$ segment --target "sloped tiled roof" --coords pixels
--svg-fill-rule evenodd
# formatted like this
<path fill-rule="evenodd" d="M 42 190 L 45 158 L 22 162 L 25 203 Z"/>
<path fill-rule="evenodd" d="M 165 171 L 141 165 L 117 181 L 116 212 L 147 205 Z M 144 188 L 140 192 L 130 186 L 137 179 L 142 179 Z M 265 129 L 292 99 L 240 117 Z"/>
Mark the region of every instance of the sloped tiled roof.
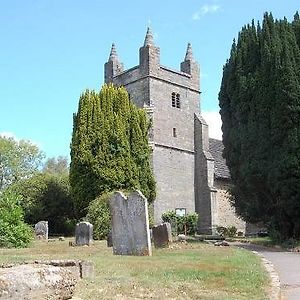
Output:
<path fill-rule="evenodd" d="M 218 179 L 230 179 L 230 175 L 228 167 L 227 167 L 225 159 L 222 156 L 223 151 L 224 147 L 222 141 L 215 139 L 209 138 L 209 150 L 214 159 L 215 171 L 215 178 Z"/>

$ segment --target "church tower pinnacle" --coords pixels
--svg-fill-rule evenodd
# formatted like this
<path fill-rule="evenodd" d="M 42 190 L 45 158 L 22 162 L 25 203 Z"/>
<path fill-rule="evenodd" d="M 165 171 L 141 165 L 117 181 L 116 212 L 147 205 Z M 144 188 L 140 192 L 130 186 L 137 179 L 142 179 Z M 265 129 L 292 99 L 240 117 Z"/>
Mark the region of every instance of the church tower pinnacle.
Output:
<path fill-rule="evenodd" d="M 191 75 L 192 81 L 193 79 L 195 83 L 199 83 L 199 67 L 198 63 L 194 60 L 193 56 L 192 47 L 190 43 L 188 43 L 186 52 L 184 60 L 181 64 L 181 71 L 187 74 Z"/>
<path fill-rule="evenodd" d="M 185 57 L 184 61 L 193 61 L 193 55 L 191 43 L 188 43 Z"/>
<path fill-rule="evenodd" d="M 113 77 L 123 72 L 123 65 L 124 64 L 120 63 L 117 53 L 116 48 L 114 43 L 112 43 L 112 45 L 108 61 L 105 64 L 105 68 L 104 66 L 105 72 L 105 83 L 109 83 L 113 81 Z"/>
<path fill-rule="evenodd" d="M 115 44 L 113 42 L 112 45 L 111 50 L 108 61 L 118 61 L 118 56 L 116 50 Z"/>
<path fill-rule="evenodd" d="M 153 35 L 151 30 L 149 26 L 147 29 L 147 30 L 144 42 L 144 47 L 149 46 L 154 46 Z"/>
<path fill-rule="evenodd" d="M 160 67 L 160 51 L 159 47 L 156 47 L 154 43 L 153 35 L 151 30 L 148 26 L 144 42 L 144 44 L 140 49 L 140 58 L 139 63 L 142 74 L 147 75 L 153 74 L 157 72 L 157 71 Z"/>

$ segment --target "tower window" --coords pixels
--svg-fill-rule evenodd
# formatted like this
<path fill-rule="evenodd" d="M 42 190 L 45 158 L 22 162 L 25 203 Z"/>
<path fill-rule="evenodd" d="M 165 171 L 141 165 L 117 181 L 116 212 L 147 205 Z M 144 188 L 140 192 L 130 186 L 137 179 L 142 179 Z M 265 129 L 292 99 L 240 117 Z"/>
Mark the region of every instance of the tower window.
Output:
<path fill-rule="evenodd" d="M 181 107 L 180 98 L 180 94 L 178 93 L 173 92 L 172 95 L 172 107 L 179 108 Z"/>
<path fill-rule="evenodd" d="M 180 94 L 176 94 L 176 108 L 180 108 Z"/>
<path fill-rule="evenodd" d="M 177 133 L 176 128 L 173 128 L 173 137 L 177 137 Z"/>
<path fill-rule="evenodd" d="M 172 96 L 172 107 L 176 107 L 176 95 L 173 91 Z"/>

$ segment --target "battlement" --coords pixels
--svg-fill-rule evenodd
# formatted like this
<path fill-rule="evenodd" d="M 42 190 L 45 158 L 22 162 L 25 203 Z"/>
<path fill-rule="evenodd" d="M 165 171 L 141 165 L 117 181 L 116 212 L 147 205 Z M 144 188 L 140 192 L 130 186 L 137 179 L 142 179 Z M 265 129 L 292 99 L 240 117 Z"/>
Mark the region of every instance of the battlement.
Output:
<path fill-rule="evenodd" d="M 122 85 L 126 86 L 134 81 L 141 80 L 148 77 L 156 78 L 163 81 L 170 82 L 174 84 L 188 88 L 195 91 L 200 90 L 199 79 L 199 67 L 197 62 L 193 58 L 191 45 L 189 42 L 184 60 L 180 65 L 180 71 L 171 69 L 160 64 L 160 49 L 154 43 L 152 34 L 149 28 L 148 28 L 143 46 L 139 50 L 139 65 L 123 71 L 123 64 L 120 63 L 114 43 L 112 47 L 108 62 L 105 65 L 105 82 L 108 83 L 112 82 L 117 85 Z"/>

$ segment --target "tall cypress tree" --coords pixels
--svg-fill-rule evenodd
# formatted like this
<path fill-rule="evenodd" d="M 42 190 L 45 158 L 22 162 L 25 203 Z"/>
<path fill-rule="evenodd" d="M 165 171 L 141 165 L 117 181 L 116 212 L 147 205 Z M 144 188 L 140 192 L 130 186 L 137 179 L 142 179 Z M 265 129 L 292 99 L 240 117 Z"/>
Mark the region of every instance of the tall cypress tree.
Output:
<path fill-rule="evenodd" d="M 140 189 L 151 203 L 155 197 L 155 183 L 150 163 L 150 150 L 147 137 L 149 125 L 145 111 L 139 109 L 129 100 L 127 91 L 123 88 L 116 88 L 111 85 L 104 85 L 99 94 L 98 92 L 86 90 L 81 96 L 79 100 L 78 113 L 74 114 L 73 123 L 73 130 L 71 148 L 70 182 L 74 198 L 76 210 L 79 217 L 86 214 L 85 210 L 91 201 L 103 193 L 115 190 Z"/>
<path fill-rule="evenodd" d="M 222 83 L 219 96 L 220 111 L 223 123 L 223 140 L 225 148 L 224 153 L 233 179 L 232 200 L 238 211 L 246 220 L 251 222 L 262 221 L 270 225 L 280 238 L 300 237 L 300 161 L 300 55 L 299 42 L 300 24 L 298 12 L 294 17 L 294 21 L 290 24 L 286 19 L 280 20 L 274 20 L 271 14 L 265 13 L 262 26 L 253 24 L 242 27 L 237 43 L 233 43 L 230 57 L 224 67 Z"/>

